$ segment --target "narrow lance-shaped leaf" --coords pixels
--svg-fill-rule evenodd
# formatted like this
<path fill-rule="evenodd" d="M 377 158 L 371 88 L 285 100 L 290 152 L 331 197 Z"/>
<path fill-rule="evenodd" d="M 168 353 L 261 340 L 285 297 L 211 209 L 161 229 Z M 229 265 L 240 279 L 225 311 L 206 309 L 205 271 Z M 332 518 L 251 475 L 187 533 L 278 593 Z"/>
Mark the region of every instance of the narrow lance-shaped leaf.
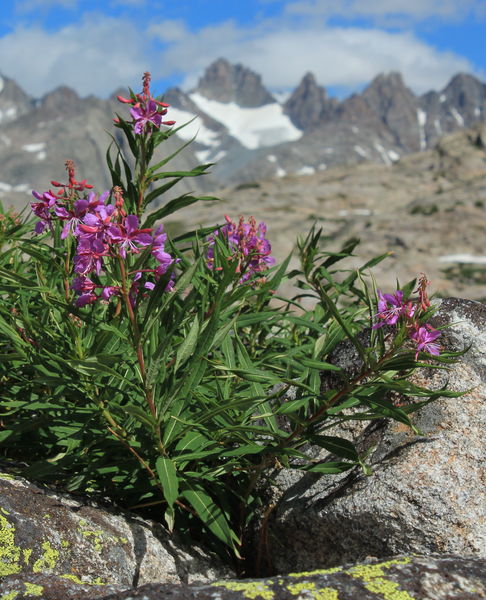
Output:
<path fill-rule="evenodd" d="M 158 457 L 156 461 L 156 471 L 163 490 L 164 497 L 171 508 L 178 498 L 179 494 L 179 484 L 176 467 L 175 466 L 171 459 L 164 457 Z"/>

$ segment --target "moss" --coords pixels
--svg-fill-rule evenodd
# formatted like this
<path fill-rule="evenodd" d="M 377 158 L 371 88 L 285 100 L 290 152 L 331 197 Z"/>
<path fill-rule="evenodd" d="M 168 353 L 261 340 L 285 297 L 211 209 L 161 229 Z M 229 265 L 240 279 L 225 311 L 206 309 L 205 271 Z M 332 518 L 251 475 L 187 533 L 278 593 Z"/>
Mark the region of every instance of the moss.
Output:
<path fill-rule="evenodd" d="M 227 582 L 222 581 L 210 584 L 214 586 L 221 586 L 231 591 L 238 591 L 243 592 L 244 597 L 250 600 L 256 599 L 269 600 L 273 600 L 275 596 L 273 591 L 266 585 L 260 582 L 247 582 L 249 583 L 231 581 Z M 270 580 L 268 583 L 272 583 Z"/>
<path fill-rule="evenodd" d="M 53 570 L 57 563 L 59 557 L 59 553 L 56 549 L 52 548 L 49 541 L 47 541 L 42 543 L 42 548 L 44 552 L 41 558 L 36 561 L 33 566 L 33 572 L 36 573 L 42 572 L 48 570 Z"/>
<path fill-rule="evenodd" d="M 345 571 L 349 576 L 359 579 L 363 582 L 365 588 L 369 591 L 380 596 L 384 600 L 417 600 L 406 591 L 400 590 L 398 584 L 385 578 L 387 576 L 383 570 L 395 565 L 406 564 L 410 563 L 411 558 L 407 557 L 391 560 L 386 562 L 373 565 L 359 565 Z"/>
<path fill-rule="evenodd" d="M 21 552 L 21 548 L 15 545 L 15 527 L 11 524 L 9 522 L 5 516 L 0 515 L 0 577 L 19 573 L 21 570 L 21 565 L 19 564 Z M 1 508 L 1 513 L 8 514 L 8 512 Z"/>
<path fill-rule="evenodd" d="M 33 596 L 41 596 L 44 590 L 44 587 L 40 585 L 32 584 L 28 582 L 24 582 L 25 590 L 26 594 Z"/>

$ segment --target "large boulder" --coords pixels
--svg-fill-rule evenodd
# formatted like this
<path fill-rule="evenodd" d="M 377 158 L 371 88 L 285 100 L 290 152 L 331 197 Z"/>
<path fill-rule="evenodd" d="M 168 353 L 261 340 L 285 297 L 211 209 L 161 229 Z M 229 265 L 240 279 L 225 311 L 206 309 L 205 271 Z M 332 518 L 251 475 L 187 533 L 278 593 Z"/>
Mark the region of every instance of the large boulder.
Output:
<path fill-rule="evenodd" d="M 29 583 L 29 577 L 38 575 L 55 576 L 71 583 L 98 585 L 117 585 L 126 588 L 151 582 L 166 583 L 188 583 L 194 581 L 206 582 L 218 577 L 229 576 L 230 572 L 222 563 L 194 543 L 188 548 L 157 524 L 148 522 L 118 510 L 102 507 L 86 499 L 80 499 L 39 486 L 18 477 L 5 473 L 0 475 L 0 577 L 14 576 Z"/>
<path fill-rule="evenodd" d="M 399 556 L 383 562 L 372 561 L 345 567 L 340 567 L 254 580 L 226 580 L 205 584 L 177 585 L 153 583 L 122 591 L 110 589 L 107 594 L 99 596 L 100 590 L 74 584 L 61 588 L 53 575 L 27 583 L 18 581 L 15 576 L 9 576 L 0 586 L 1 598 L 11 600 L 61 600 L 169 600 L 245 600 L 249 599 L 264 600 L 431 600 L 478 600 L 486 597 L 486 560 L 468 559 L 455 556 L 435 556 L 423 557 Z"/>
<path fill-rule="evenodd" d="M 486 306 L 477 302 L 447 298 L 441 302 L 431 324 L 446 327 L 440 339 L 447 350 L 468 350 L 449 370 L 423 369 L 416 374 L 416 381 L 423 385 L 467 393 L 457 398 L 443 398 L 430 404 L 413 415 L 412 419 L 422 434 L 417 436 L 405 426 L 396 422 L 374 423 L 364 430 L 357 428 L 354 438 L 361 450 L 370 450 L 373 474 L 367 477 L 357 470 L 336 478 L 282 470 L 276 476 L 270 502 L 277 506 L 265 516 L 264 533 L 258 537 L 254 554 L 259 556 L 259 566 L 267 564 L 267 572 L 287 573 L 291 570 L 323 568 L 362 560 L 370 556 L 382 558 L 405 553 L 447 553 L 486 558 L 486 490 L 485 481 L 486 447 L 484 434 L 486 427 Z M 353 369 L 354 359 L 352 355 L 348 361 Z"/>

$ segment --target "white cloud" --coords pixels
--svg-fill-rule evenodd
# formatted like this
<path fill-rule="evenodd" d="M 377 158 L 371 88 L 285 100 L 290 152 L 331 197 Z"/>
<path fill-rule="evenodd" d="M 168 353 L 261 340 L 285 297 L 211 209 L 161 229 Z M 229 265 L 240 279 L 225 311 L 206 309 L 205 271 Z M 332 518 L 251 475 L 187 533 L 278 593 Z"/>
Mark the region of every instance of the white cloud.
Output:
<path fill-rule="evenodd" d="M 62 84 L 72 87 L 81 95 L 92 94 L 106 96 L 122 84 L 138 89 L 142 72 L 150 70 L 154 79 L 168 78 L 182 72 L 185 77 L 183 87 L 190 88 L 195 86 L 200 75 L 211 62 L 220 57 L 247 65 L 261 75 L 265 85 L 274 90 L 293 89 L 306 71 L 312 71 L 321 85 L 336 86 L 352 91 L 368 82 L 380 72 L 400 71 L 408 85 L 416 92 L 439 89 L 458 71 L 475 72 L 467 59 L 456 54 L 439 50 L 420 40 L 411 30 L 387 31 L 382 28 L 335 27 L 316 17 L 329 7 L 328 13 L 349 10 L 349 14 L 356 16 L 360 11 L 379 16 L 389 11 L 407 10 L 409 16 L 430 15 L 435 10 L 437 15 L 452 16 L 458 13 L 456 0 L 334 0 L 318 1 L 303 0 L 286 4 L 288 12 L 277 19 L 262 21 L 252 29 L 242 27 L 232 20 L 190 31 L 182 20 L 152 20 L 143 28 L 127 18 L 114 18 L 99 14 L 86 15 L 76 22 L 49 33 L 38 26 L 20 27 L 0 38 L 0 57 L 10 57 L 0 63 L 0 72 L 13 78 L 32 95 L 39 96 Z M 22 0 L 22 4 L 67 5 L 77 0 Z M 477 10 L 486 0 L 464 0 L 464 10 Z M 119 3 L 141 4 L 146 0 L 110 0 Z M 155 41 L 162 45 L 163 50 L 155 50 Z"/>
<path fill-rule="evenodd" d="M 284 28 L 271 31 L 258 30 L 244 31 L 231 22 L 205 28 L 196 33 L 188 33 L 170 45 L 165 52 L 162 60 L 164 75 L 181 70 L 187 73 L 185 87 L 193 87 L 201 70 L 218 57 L 222 56 L 233 62 L 240 62 L 261 74 L 265 84 L 272 89 L 284 89 L 294 87 L 306 71 L 312 71 L 320 83 L 327 86 L 340 86 L 352 89 L 367 82 L 380 72 L 400 71 L 408 85 L 418 92 L 441 87 L 458 71 L 473 71 L 472 65 L 464 58 L 449 52 L 442 52 L 417 39 L 411 32 L 390 33 L 379 29 L 367 29 L 352 27 L 304 27 L 296 29 Z"/>
<path fill-rule="evenodd" d="M 100 96 L 107 96 L 122 84 L 138 87 L 143 72 L 150 69 L 149 61 L 146 57 L 150 55 L 138 30 L 128 21 L 95 15 L 85 17 L 82 21 L 65 27 L 56 32 L 47 32 L 37 27 L 27 28 L 19 28 L 0 39 L 0 55 L 9 59 L 0 63 L 0 72 L 15 79 L 29 93 L 35 96 L 40 96 L 62 84 L 70 86 L 82 95 L 93 94 Z"/>
<path fill-rule="evenodd" d="M 284 11 L 288 14 L 312 17 L 321 16 L 328 18 L 336 15 L 347 19 L 362 18 L 371 18 L 378 22 L 392 22 L 397 25 L 403 25 L 432 18 L 448 21 L 462 21 L 471 15 L 483 16 L 486 5 L 485 0 L 438 0 L 331 0 L 299 0 L 287 4 Z"/>

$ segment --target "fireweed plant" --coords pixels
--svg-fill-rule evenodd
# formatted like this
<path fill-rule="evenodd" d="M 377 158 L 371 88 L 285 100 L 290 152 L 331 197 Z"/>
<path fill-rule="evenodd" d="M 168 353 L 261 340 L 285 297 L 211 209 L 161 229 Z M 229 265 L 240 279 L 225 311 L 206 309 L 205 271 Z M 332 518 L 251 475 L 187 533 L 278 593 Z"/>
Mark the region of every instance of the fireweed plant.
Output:
<path fill-rule="evenodd" d="M 419 387 L 409 379 L 414 369 L 423 365 L 442 368 L 454 358 L 440 351 L 440 333 L 427 323 L 431 314 L 425 276 L 420 277 L 417 300 L 411 299 L 415 281 L 389 294 L 364 284 L 369 268 L 386 258 L 381 256 L 352 271 L 338 266 L 352 254 L 358 241 L 352 239 L 337 253 L 321 251 L 319 230 L 298 241 L 301 268 L 287 273 L 288 260 L 276 267 L 265 225 L 250 218 L 226 216 L 223 224 L 170 239 L 162 224 L 170 214 L 195 202 L 216 199 L 185 194 L 165 202 L 163 198 L 182 178 L 201 176 L 211 165 L 203 165 L 188 171 L 163 171 L 180 150 L 160 160 L 159 147 L 178 130 L 172 121 L 163 121 L 169 107 L 151 95 L 149 74 L 144 75 L 142 92 L 118 100 L 129 107 L 129 116 L 117 116 L 115 123 L 127 143 L 113 139 L 106 156 L 113 184 L 110 190 L 98 192 L 85 180 L 78 180 L 73 161 L 66 161 L 66 182 L 52 181 L 49 191 L 33 192 L 32 210 L 35 220 L 20 220 L 9 213 L 0 218 L 0 399 L 0 457 L 31 479 L 53 483 L 69 491 L 89 492 L 156 519 L 189 538 L 202 540 L 222 555 L 237 557 L 244 553 L 245 532 L 261 502 L 256 486 L 276 465 L 327 475 L 357 468 L 369 472 L 365 459 L 349 441 L 325 433 L 328 429 L 349 420 L 395 419 L 415 429 L 409 415 L 436 398 L 453 393 Z M 328 359 L 338 342 L 348 339 L 363 363 L 359 373 L 351 375 Z M 293 300 L 277 296 L 282 279 L 293 279 L 300 292 Z M 322 392 L 321 375 L 331 371 L 336 385 Z M 309 444 L 324 449 L 321 460 L 305 452 Z"/>

